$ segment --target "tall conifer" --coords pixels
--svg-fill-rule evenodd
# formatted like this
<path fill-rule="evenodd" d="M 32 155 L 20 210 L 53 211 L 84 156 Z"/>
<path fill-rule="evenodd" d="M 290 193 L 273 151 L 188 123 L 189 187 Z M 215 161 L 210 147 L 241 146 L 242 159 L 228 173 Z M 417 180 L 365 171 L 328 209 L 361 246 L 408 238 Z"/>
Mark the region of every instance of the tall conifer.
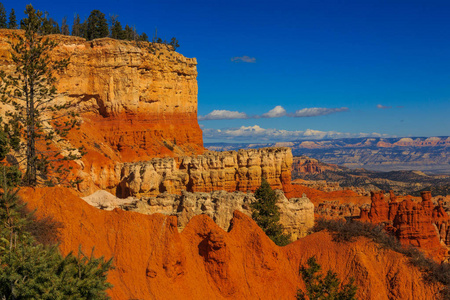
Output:
<path fill-rule="evenodd" d="M 11 11 L 9 17 L 9 21 L 8 28 L 11 29 L 17 29 L 17 22 L 15 13 L 14 9 L 11 9 Z"/>

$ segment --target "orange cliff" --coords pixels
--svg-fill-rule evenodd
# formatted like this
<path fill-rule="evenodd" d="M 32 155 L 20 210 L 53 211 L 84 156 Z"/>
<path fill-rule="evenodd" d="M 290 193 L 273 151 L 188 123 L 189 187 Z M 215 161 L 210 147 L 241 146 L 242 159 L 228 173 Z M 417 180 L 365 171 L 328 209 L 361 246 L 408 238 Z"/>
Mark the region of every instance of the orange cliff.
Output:
<path fill-rule="evenodd" d="M 89 41 L 78 37 L 59 35 L 49 35 L 50 39 L 59 43 L 50 55 L 56 59 L 70 58 L 70 64 L 62 74 L 57 74 L 57 100 L 61 103 L 72 102 L 82 121 L 80 130 L 72 130 L 68 138 L 75 147 L 85 146 L 88 153 L 80 163 L 82 172 L 79 177 L 86 179 L 93 176 L 96 185 L 108 188 L 109 181 L 103 173 L 113 171 L 115 162 L 129 162 L 148 159 L 153 157 L 200 154 L 204 151 L 201 130 L 197 121 L 197 62 L 195 58 L 187 58 L 163 45 L 153 45 L 153 50 L 149 48 L 149 43 L 143 42 L 137 43 L 106 38 Z M 12 33 L 23 34 L 22 30 L 0 29 L 0 68 L 8 74 L 13 71 L 9 42 L 12 38 Z"/>
<path fill-rule="evenodd" d="M 305 264 L 307 259 L 314 255 L 325 271 L 332 268 L 345 283 L 349 277 L 354 277 L 359 288 L 358 299 L 433 299 L 441 286 L 423 281 L 420 270 L 411 266 L 405 257 L 390 250 L 380 251 L 379 247 L 365 239 L 350 243 L 335 243 L 327 232 L 314 233 L 285 247 L 277 247 L 250 218 L 235 211 L 230 231 L 226 232 L 217 226 L 212 219 L 204 215 L 194 217 L 182 232 L 178 233 L 176 217 L 158 214 L 146 215 L 119 210 L 103 211 L 90 206 L 66 188 L 25 188 L 19 193 L 28 202 L 31 209 L 38 208 L 37 217 L 50 216 L 64 224 L 64 228 L 60 229 L 61 251 L 66 254 L 71 251 L 77 251 L 79 243 L 87 253 L 94 246 L 96 256 L 114 257 L 115 269 L 110 271 L 108 279 L 114 286 L 109 292 L 113 299 L 294 299 L 298 288 L 305 289 L 304 284 L 298 274 L 299 267 Z"/>

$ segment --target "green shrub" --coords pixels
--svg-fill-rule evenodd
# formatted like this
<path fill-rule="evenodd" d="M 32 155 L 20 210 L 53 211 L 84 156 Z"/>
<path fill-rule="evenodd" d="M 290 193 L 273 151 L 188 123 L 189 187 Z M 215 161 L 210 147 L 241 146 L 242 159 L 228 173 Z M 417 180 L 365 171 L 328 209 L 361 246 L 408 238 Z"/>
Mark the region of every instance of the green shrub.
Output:
<path fill-rule="evenodd" d="M 302 291 L 298 289 L 297 298 L 299 300 L 305 300 L 307 295 L 310 300 L 356 300 L 356 296 L 357 288 L 354 284 L 354 279 L 351 277 L 349 282 L 340 288 L 341 283 L 336 273 L 330 270 L 327 271 L 326 275 L 320 274 L 321 267 L 317 262 L 315 256 L 308 258 L 307 262 L 308 268 L 302 266 L 299 271 L 306 285 L 306 294 Z"/>

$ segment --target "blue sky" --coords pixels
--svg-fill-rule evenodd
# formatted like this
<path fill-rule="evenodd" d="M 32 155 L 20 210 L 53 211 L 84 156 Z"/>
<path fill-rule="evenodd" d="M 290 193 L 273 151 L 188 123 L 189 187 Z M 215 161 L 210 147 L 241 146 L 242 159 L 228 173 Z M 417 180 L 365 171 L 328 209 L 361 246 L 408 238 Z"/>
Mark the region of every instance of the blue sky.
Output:
<path fill-rule="evenodd" d="M 319 1 L 195 1 L 114 1 L 92 1 L 63 2 L 43 1 L 31 2 L 35 8 L 48 11 L 50 15 L 59 21 L 66 15 L 70 24 L 75 12 L 83 18 L 88 16 L 91 10 L 98 9 L 107 15 L 118 15 L 122 25 L 129 24 L 151 36 L 157 26 L 159 36 L 169 39 L 176 36 L 181 46 L 177 51 L 188 57 L 196 57 L 198 61 L 198 110 L 206 142 L 225 141 L 238 141 L 261 142 L 311 138 L 364 136 L 373 134 L 384 136 L 441 136 L 450 134 L 450 1 Z M 13 7 L 20 19 L 24 8 L 30 1 L 14 0 L 2 2 L 8 12 Z"/>

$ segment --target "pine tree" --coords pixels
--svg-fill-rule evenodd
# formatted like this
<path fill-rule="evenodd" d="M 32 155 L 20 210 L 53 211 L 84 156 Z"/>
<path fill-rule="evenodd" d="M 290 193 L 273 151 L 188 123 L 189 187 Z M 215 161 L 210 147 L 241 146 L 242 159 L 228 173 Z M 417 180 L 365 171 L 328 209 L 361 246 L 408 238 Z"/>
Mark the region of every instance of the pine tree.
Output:
<path fill-rule="evenodd" d="M 2 3 L 0 3 L 0 28 L 7 28 L 7 22 L 6 11 Z"/>
<path fill-rule="evenodd" d="M 148 37 L 146 33 L 142 33 L 139 37 L 140 42 L 141 41 L 145 41 L 148 42 Z"/>
<path fill-rule="evenodd" d="M 124 32 L 124 36 L 126 40 L 133 40 L 134 34 L 133 29 L 127 24 L 125 27 Z"/>
<path fill-rule="evenodd" d="M 11 56 L 15 66 L 15 73 L 7 76 L 3 71 L 0 75 L 2 86 L 1 85 L 2 102 L 13 107 L 14 111 L 8 115 L 13 121 L 18 123 L 23 129 L 25 142 L 23 146 L 24 158 L 26 162 L 26 169 L 24 184 L 32 186 L 38 184 L 38 175 L 45 181 L 49 171 L 54 174 L 53 179 L 58 181 L 63 178 L 54 173 L 62 173 L 61 164 L 57 165 L 55 160 L 66 160 L 78 158 L 77 149 L 67 149 L 70 153 L 63 157 L 50 149 L 51 140 L 63 140 L 70 129 L 76 126 L 77 122 L 74 113 L 67 113 L 70 103 L 60 105 L 56 104 L 54 100 L 56 93 L 54 73 L 66 69 L 68 63 L 68 59 L 57 61 L 51 59 L 50 52 L 56 47 L 57 43 L 36 33 L 41 32 L 44 19 L 41 12 L 34 9 L 31 5 L 27 5 L 26 10 L 27 17 L 21 21 L 21 25 L 25 30 L 25 35 L 15 35 L 16 42 L 12 44 Z M 48 169 L 53 167 L 49 164 L 52 160 L 57 169 Z"/>
<path fill-rule="evenodd" d="M 107 21 L 104 14 L 98 10 L 93 10 L 88 18 L 87 23 L 87 40 L 91 40 L 99 38 L 108 37 L 109 33 Z"/>
<path fill-rule="evenodd" d="M 124 40 L 125 38 L 125 33 L 123 29 L 122 28 L 121 23 L 116 19 L 119 17 L 115 16 L 112 16 L 111 19 L 111 38 L 120 40 Z"/>
<path fill-rule="evenodd" d="M 307 260 L 308 269 L 303 266 L 299 269 L 306 286 L 306 294 L 302 291 L 298 289 L 297 300 L 305 300 L 307 295 L 310 300 L 356 300 L 356 296 L 357 288 L 354 284 L 354 280 L 352 277 L 349 282 L 340 288 L 340 281 L 335 272 L 328 270 L 325 276 L 318 274 L 322 268 L 317 262 L 314 256 Z"/>
<path fill-rule="evenodd" d="M 261 185 L 255 192 L 255 197 L 257 201 L 251 205 L 253 211 L 252 213 L 252 217 L 270 239 L 271 238 L 277 245 L 282 246 L 287 245 L 290 241 L 290 235 L 284 234 L 283 231 L 283 226 L 279 223 L 280 219 L 279 207 L 276 204 L 278 199 L 277 195 L 265 178 L 263 178 Z"/>
<path fill-rule="evenodd" d="M 66 35 L 70 35 L 69 25 L 67 23 L 67 17 L 65 17 L 62 19 L 61 30 L 61 34 Z"/>
<path fill-rule="evenodd" d="M 72 36 L 76 36 L 81 37 L 81 28 L 80 30 L 81 24 L 80 17 L 77 13 L 74 19 L 72 27 Z"/>
<path fill-rule="evenodd" d="M 59 34 L 60 32 L 59 24 L 52 18 L 49 17 L 47 12 L 45 12 L 44 17 L 42 23 L 41 34 L 45 35 L 50 34 Z"/>
<path fill-rule="evenodd" d="M 14 9 L 11 9 L 11 11 L 9 17 L 9 21 L 8 28 L 11 29 L 17 29 L 17 22 Z"/>

